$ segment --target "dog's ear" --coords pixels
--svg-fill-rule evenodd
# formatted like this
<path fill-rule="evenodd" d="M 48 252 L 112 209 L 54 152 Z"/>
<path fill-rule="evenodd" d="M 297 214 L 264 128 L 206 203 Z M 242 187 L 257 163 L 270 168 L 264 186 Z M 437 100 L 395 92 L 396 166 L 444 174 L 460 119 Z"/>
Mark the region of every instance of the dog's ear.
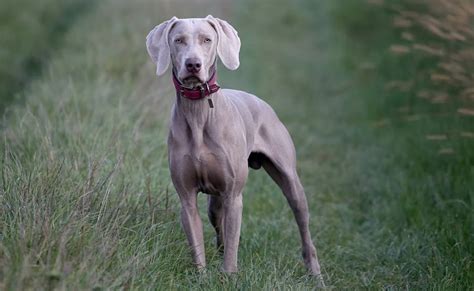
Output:
<path fill-rule="evenodd" d="M 236 30 L 227 22 L 218 18 L 213 17 L 212 15 L 208 15 L 206 18 L 216 31 L 218 36 L 217 52 L 219 57 L 224 65 L 231 70 L 235 70 L 240 66 L 239 57 L 239 53 L 241 45 L 240 39 Z"/>
<path fill-rule="evenodd" d="M 175 23 L 179 19 L 176 17 L 172 17 L 171 19 L 160 24 L 150 31 L 146 38 L 146 44 L 147 50 L 152 60 L 157 66 L 156 74 L 159 76 L 163 74 L 167 69 L 169 65 L 170 61 L 170 49 L 168 40 L 168 36 L 171 29 Z"/>

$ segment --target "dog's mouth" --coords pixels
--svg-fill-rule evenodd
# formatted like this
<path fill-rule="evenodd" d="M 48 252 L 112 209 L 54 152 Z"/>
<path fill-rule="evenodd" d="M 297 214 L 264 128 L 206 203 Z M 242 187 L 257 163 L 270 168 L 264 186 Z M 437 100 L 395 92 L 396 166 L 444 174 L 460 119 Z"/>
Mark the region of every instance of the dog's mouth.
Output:
<path fill-rule="evenodd" d="M 194 88 L 198 86 L 202 85 L 203 81 L 202 83 L 201 79 L 196 76 L 192 75 L 194 76 L 189 76 L 183 79 L 182 82 L 183 85 L 188 88 Z"/>

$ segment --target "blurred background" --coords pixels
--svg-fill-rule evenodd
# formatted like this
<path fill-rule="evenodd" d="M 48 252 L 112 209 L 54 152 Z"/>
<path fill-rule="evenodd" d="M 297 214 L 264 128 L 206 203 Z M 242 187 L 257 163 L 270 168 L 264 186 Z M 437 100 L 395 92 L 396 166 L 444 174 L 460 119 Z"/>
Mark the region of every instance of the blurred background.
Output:
<path fill-rule="evenodd" d="M 240 271 L 236 276 L 226 276 L 219 272 L 221 257 L 214 247 L 212 226 L 204 222 L 208 271 L 205 275 L 195 273 L 179 221 L 179 203 L 168 173 L 166 145 L 169 112 L 175 97 L 169 75 L 157 78 L 145 47 L 145 37 L 153 27 L 175 15 L 181 18 L 213 15 L 231 22 L 242 40 L 241 67 L 233 73 L 219 66 L 219 85 L 254 93 L 272 106 L 291 133 L 297 149 L 298 169 L 309 201 L 312 232 L 327 285 L 336 289 L 472 289 L 474 242 L 474 3 L 470 0 L 299 0 L 227 1 L 117 0 L 3 0 L 0 4 L 0 110 L 1 118 L 0 241 L 0 290 L 43 289 L 298 289 L 314 289 L 316 282 L 304 272 L 296 224 L 282 194 L 263 171 L 251 171 L 244 195 L 244 213 L 239 257 Z M 206 221 L 206 196 L 199 195 L 201 218 Z"/>

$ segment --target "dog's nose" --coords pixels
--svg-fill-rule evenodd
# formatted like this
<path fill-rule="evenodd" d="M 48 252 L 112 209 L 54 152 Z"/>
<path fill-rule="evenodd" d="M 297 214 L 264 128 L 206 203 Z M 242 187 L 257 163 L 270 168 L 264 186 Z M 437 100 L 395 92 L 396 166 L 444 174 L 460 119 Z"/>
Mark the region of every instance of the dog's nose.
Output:
<path fill-rule="evenodd" d="M 186 58 L 185 64 L 187 71 L 191 73 L 196 73 L 200 71 L 201 67 L 201 63 L 199 59 L 195 58 L 188 58 L 187 60 Z"/>

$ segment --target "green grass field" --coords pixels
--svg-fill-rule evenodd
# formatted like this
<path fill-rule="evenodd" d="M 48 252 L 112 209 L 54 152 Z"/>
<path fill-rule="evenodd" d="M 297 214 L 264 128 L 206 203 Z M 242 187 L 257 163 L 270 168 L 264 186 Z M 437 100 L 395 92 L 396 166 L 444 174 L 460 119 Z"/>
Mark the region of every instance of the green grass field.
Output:
<path fill-rule="evenodd" d="M 0 6 L 0 33 L 2 41 L 0 52 L 0 111 L 10 102 L 21 100 L 21 89 L 40 72 L 41 66 L 46 64 L 56 48 L 60 46 L 62 37 L 69 27 L 91 6 L 92 2 L 88 0 L 66 0 L 62 1 L 52 0 L 35 1 L 27 0 L 4 0 Z"/>
<path fill-rule="evenodd" d="M 244 210 L 238 274 L 230 276 L 218 272 L 222 258 L 215 249 L 212 226 L 204 222 L 208 267 L 205 273 L 195 272 L 179 220 L 179 203 L 168 173 L 166 146 L 168 119 L 175 92 L 168 77 L 157 78 L 145 48 L 145 36 L 155 25 L 171 17 L 200 17 L 209 14 L 229 20 L 239 32 L 242 41 L 241 66 L 235 73 L 219 67 L 219 83 L 224 87 L 253 92 L 271 104 L 291 133 L 297 147 L 298 169 L 310 203 L 312 233 L 328 287 L 335 289 L 412 289 L 469 290 L 473 288 L 474 220 L 474 139 L 459 137 L 459 132 L 473 132 L 474 117 L 440 114 L 457 105 L 428 106 L 409 93 L 386 91 L 386 84 L 396 78 L 412 78 L 430 62 L 420 59 L 397 59 L 387 50 L 399 37 L 391 26 L 391 11 L 361 1 L 283 1 L 200 1 L 191 5 L 185 1 L 103 0 L 81 13 L 63 34 L 38 76 L 21 88 L 21 102 L 6 102 L 2 122 L 0 198 L 0 290 L 102 289 L 215 290 L 239 289 L 256 290 L 313 290 L 317 283 L 304 272 L 296 223 L 283 195 L 263 171 L 251 171 L 244 194 Z M 205 195 L 199 195 L 201 216 L 206 222 Z M 448 139 L 432 140 L 424 136 L 447 133 Z M 408 106 L 413 110 L 406 114 L 398 108 Z M 420 112 L 420 118 L 409 118 Z"/>

